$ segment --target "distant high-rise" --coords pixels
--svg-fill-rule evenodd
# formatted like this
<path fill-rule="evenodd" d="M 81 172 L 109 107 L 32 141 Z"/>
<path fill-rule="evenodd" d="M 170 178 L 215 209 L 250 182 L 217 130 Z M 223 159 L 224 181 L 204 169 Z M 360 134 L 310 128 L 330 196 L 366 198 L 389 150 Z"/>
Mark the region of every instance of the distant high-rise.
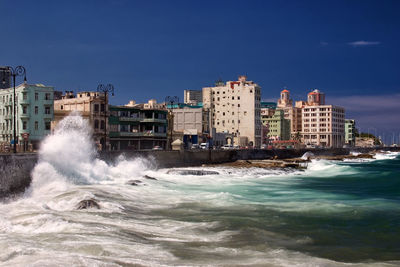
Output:
<path fill-rule="evenodd" d="M 10 72 L 7 67 L 0 66 L 0 89 L 4 89 L 9 88 L 11 87 L 10 82 L 11 84 L 11 76 Z"/>
<path fill-rule="evenodd" d="M 201 101 L 202 103 L 202 91 L 200 90 L 184 90 L 184 103 L 187 104 L 194 105 L 198 105 Z"/>

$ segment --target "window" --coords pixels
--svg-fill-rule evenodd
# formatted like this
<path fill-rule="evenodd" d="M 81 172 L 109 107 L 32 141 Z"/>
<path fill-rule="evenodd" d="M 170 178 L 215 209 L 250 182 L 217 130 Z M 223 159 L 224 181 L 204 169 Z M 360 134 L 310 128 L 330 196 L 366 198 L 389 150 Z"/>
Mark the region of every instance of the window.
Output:
<path fill-rule="evenodd" d="M 45 121 L 45 130 L 50 130 L 51 129 L 51 125 L 50 121 Z"/>
<path fill-rule="evenodd" d="M 94 110 L 95 112 L 99 112 L 99 105 L 98 104 L 94 104 Z"/>
<path fill-rule="evenodd" d="M 35 106 L 35 114 L 38 114 L 38 106 Z"/>
<path fill-rule="evenodd" d="M 50 108 L 51 107 L 47 106 L 45 108 L 45 114 L 50 114 Z"/>
<path fill-rule="evenodd" d="M 34 128 L 36 130 L 38 130 L 38 121 L 35 121 Z"/>
<path fill-rule="evenodd" d="M 105 125 L 104 120 L 101 120 L 100 128 L 103 129 L 105 128 Z"/>
<path fill-rule="evenodd" d="M 26 130 L 27 128 L 27 121 L 23 121 L 23 130 Z"/>
<path fill-rule="evenodd" d="M 25 92 L 23 92 L 23 100 L 27 100 L 27 93 Z"/>
<path fill-rule="evenodd" d="M 96 120 L 94 122 L 94 128 L 97 129 L 99 128 L 99 122 L 100 121 Z"/>
<path fill-rule="evenodd" d="M 27 106 L 23 106 L 23 114 L 27 114 Z"/>
<path fill-rule="evenodd" d="M 105 110 L 105 105 L 103 104 L 101 104 L 101 112 L 104 112 Z"/>
<path fill-rule="evenodd" d="M 63 110 L 63 105 L 61 105 L 61 110 Z"/>
<path fill-rule="evenodd" d="M 38 101 L 39 97 L 39 95 L 36 91 L 35 93 L 35 101 Z"/>
<path fill-rule="evenodd" d="M 46 93 L 45 96 L 45 100 L 52 100 L 50 99 L 51 95 L 50 93 Z"/>

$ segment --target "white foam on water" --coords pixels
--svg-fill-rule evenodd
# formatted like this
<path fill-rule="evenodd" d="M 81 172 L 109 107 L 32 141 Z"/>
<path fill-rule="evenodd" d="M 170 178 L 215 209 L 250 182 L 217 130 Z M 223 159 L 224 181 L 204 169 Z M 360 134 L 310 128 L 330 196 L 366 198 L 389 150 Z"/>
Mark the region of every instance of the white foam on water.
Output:
<path fill-rule="evenodd" d="M 201 167 L 184 169 L 210 170 L 220 173 L 201 176 L 167 173 L 169 169 L 155 170 L 148 160 L 139 158 L 131 160 L 121 156 L 113 165 L 95 158 L 96 154 L 92 141 L 90 128 L 85 120 L 76 113 L 62 120 L 53 134 L 45 139 L 40 150 L 40 159 L 32 174 L 33 180 L 30 189 L 21 199 L 0 206 L 0 266 L 32 266 L 63 265 L 67 262 L 73 265 L 111 266 L 140 264 L 145 266 L 214 265 L 224 266 L 241 264 L 254 265 L 263 265 L 267 262 L 272 266 L 340 266 L 340 263 L 282 249 L 277 250 L 266 246 L 264 252 L 250 246 L 239 248 L 227 248 L 222 244 L 229 241 L 239 232 L 225 229 L 219 221 L 187 221 L 188 218 L 177 218 L 171 213 L 201 216 L 203 210 L 214 209 L 237 211 L 252 209 L 252 204 L 263 205 L 269 208 L 286 212 L 324 210 L 328 213 L 349 208 L 345 204 L 320 201 L 318 206 L 313 202 L 296 201 L 297 191 L 290 190 L 292 185 L 300 182 L 297 177 L 323 176 L 327 177 L 343 173 L 353 173 L 351 167 L 322 160 L 310 162 L 306 171 L 293 171 L 252 168 Z M 169 244 L 187 244 L 191 242 L 202 244 L 191 248 L 205 255 L 219 254 L 217 258 L 203 258 L 201 262 L 194 262 L 180 258 L 172 252 Z M 267 197 L 259 201 L 244 198 L 241 191 L 235 191 L 235 186 L 264 189 Z M 101 208 L 76 211 L 77 204 L 84 199 L 95 199 Z M 283 201 L 269 201 L 267 194 L 280 194 Z M 139 186 L 127 185 L 129 180 L 142 180 Z M 311 241 L 305 237 L 292 240 L 304 244 Z M 144 179 L 145 174 L 158 180 Z"/>
<path fill-rule="evenodd" d="M 374 158 L 378 160 L 381 160 L 394 159 L 400 155 L 400 152 L 394 152 L 389 151 L 385 152 L 379 152 L 374 155 Z"/>

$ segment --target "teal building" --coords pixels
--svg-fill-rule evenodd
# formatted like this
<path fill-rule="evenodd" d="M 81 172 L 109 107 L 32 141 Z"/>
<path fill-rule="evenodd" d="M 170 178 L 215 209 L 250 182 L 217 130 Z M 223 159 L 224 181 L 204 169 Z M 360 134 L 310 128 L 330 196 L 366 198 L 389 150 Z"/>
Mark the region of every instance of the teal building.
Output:
<path fill-rule="evenodd" d="M 109 108 L 110 112 L 109 121 L 109 135 L 111 147 L 112 150 L 132 150 L 151 149 L 157 146 L 163 149 L 166 149 L 167 139 L 167 110 L 147 109 L 137 107 L 123 106 L 114 106 L 110 105 Z"/>
<path fill-rule="evenodd" d="M 40 143 L 46 135 L 50 134 L 51 122 L 54 116 L 54 107 L 53 103 L 54 93 L 54 87 L 46 86 L 42 84 L 30 84 L 24 83 L 16 87 L 16 138 L 18 146 L 18 151 L 37 150 Z M 13 144 L 13 118 L 13 88 L 0 89 L 0 150 L 5 151 L 9 150 L 12 142 Z"/>
<path fill-rule="evenodd" d="M 271 141 L 284 140 L 290 140 L 290 131 L 291 133 L 290 124 L 290 120 L 284 118 L 284 111 L 279 109 L 275 111 L 273 115 L 267 116 L 263 116 L 262 119 L 262 123 L 267 127 L 268 131 L 267 135 L 269 140 Z"/>
<path fill-rule="evenodd" d="M 351 119 L 346 119 L 345 122 L 345 144 L 351 146 L 355 146 L 356 131 L 355 124 L 355 120 Z"/>

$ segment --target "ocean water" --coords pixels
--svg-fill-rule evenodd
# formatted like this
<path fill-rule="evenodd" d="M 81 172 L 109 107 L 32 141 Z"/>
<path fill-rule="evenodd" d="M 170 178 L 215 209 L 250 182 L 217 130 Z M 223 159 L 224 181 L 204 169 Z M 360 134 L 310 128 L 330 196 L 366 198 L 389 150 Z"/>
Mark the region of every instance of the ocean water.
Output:
<path fill-rule="evenodd" d="M 45 140 L 40 151 L 40 160 L 32 173 L 33 183 L 26 193 L 18 198 L 0 203 L 0 266 L 244 266 L 400 266 L 400 157 L 398 153 L 378 154 L 375 159 L 340 162 L 317 160 L 310 163 L 306 170 L 290 170 L 246 169 L 221 167 L 165 169 L 155 169 L 154 161 L 142 159 L 127 160 L 122 157 L 112 166 L 95 158 L 95 152 L 90 140 L 90 130 L 82 118 L 76 115 L 63 120 L 56 132 Z M 76 210 L 78 203 L 85 199 L 96 199 L 101 209 Z M 184 174 L 185 169 L 214 171 L 218 173 L 200 176 Z M 128 184 L 132 180 L 141 180 L 138 186 Z M 146 179 L 145 175 L 158 179 Z"/>

